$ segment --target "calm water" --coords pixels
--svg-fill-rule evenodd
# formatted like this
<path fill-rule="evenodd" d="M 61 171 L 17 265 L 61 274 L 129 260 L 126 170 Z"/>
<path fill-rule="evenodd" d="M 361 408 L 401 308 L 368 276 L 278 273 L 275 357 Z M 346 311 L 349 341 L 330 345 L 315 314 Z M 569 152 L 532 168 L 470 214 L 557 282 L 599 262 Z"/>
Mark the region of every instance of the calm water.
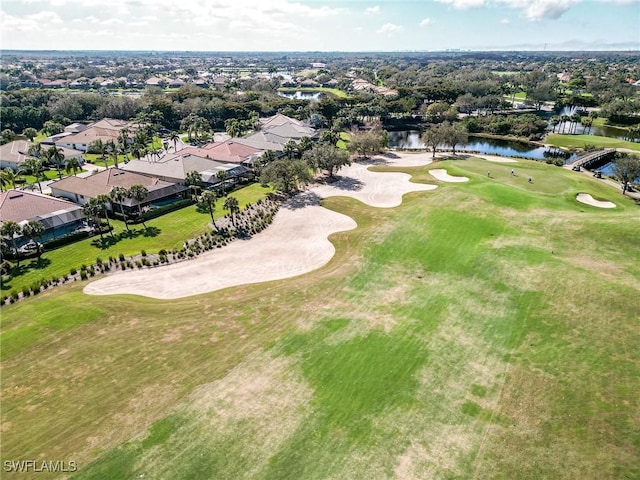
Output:
<path fill-rule="evenodd" d="M 296 91 L 294 92 L 288 93 L 282 92 L 278 92 L 279 95 L 287 98 L 299 100 L 319 100 L 326 93 L 320 92 L 312 92 L 314 93 L 308 92 Z"/>
<path fill-rule="evenodd" d="M 506 140 L 475 137 L 469 136 L 468 142 L 464 145 L 455 146 L 457 151 L 467 151 L 504 156 L 517 157 L 539 160 L 544 160 L 551 156 L 562 156 L 569 160 L 575 157 L 575 155 L 567 156 L 562 151 L 545 147 L 539 147 L 535 145 L 526 143 Z M 420 132 L 416 130 L 401 131 L 389 132 L 389 146 L 392 147 L 408 149 L 417 148 L 426 148 L 420 139 Z"/>
<path fill-rule="evenodd" d="M 569 122 L 565 122 L 557 125 L 555 128 L 555 133 L 568 133 L 570 131 L 576 134 L 588 134 L 626 140 L 627 130 L 610 126 L 593 126 L 590 128 L 586 128 L 579 124 L 577 126 L 574 124 Z M 577 111 L 576 107 L 565 107 L 560 111 L 559 116 L 568 115 L 570 116 Z M 550 125 L 549 130 L 554 130 Z M 573 129 L 575 126 L 575 132 Z"/>

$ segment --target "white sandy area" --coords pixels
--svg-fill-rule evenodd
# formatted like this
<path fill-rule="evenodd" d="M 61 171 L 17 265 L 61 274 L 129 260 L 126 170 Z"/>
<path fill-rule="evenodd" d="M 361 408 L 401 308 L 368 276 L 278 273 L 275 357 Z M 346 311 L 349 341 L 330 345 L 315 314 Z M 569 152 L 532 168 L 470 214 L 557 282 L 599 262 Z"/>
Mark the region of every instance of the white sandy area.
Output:
<path fill-rule="evenodd" d="M 612 202 L 608 201 L 600 201 L 595 199 L 589 194 L 584 193 L 580 193 L 576 196 L 576 200 L 582 203 L 592 206 L 600 208 L 615 208 L 616 204 Z"/>
<path fill-rule="evenodd" d="M 484 159 L 491 162 L 500 163 L 518 163 L 518 161 L 510 158 L 507 158 L 499 156 L 492 155 L 476 154 L 472 154 L 472 157 Z"/>
<path fill-rule="evenodd" d="M 397 158 L 378 157 L 364 162 L 354 162 L 351 166 L 345 167 L 338 172 L 339 179 L 333 183 L 314 186 L 309 190 L 322 198 L 334 196 L 345 196 L 354 198 L 374 207 L 385 208 L 395 207 L 401 204 L 403 195 L 408 192 L 433 190 L 438 187 L 435 185 L 414 183 L 410 182 L 411 175 L 398 172 L 373 172 L 367 169 L 371 166 L 417 166 L 426 165 L 427 157 L 415 155 L 404 155 Z"/>
<path fill-rule="evenodd" d="M 170 299 L 205 293 L 229 287 L 291 277 L 312 271 L 328 263 L 335 253 L 334 247 L 327 238 L 332 233 L 356 228 L 356 222 L 350 217 L 324 208 L 316 204 L 316 200 L 309 195 L 311 205 L 299 200 L 294 208 L 290 203 L 280 209 L 270 227 L 248 240 L 237 240 L 219 250 L 209 251 L 190 261 L 144 270 L 118 272 L 91 283 L 85 287 L 84 292 L 92 295 L 134 294 L 161 299 Z"/>
<path fill-rule="evenodd" d="M 449 175 L 445 169 L 433 169 L 428 172 L 438 180 L 445 182 L 451 182 L 456 183 L 469 181 L 469 177 L 459 176 L 453 176 Z"/>
<path fill-rule="evenodd" d="M 392 207 L 401 204 L 403 194 L 413 191 L 431 190 L 438 187 L 434 185 L 411 183 L 409 175 L 396 172 L 377 173 L 366 170 L 371 165 L 418 166 L 430 163 L 430 157 L 425 154 L 392 154 L 353 164 L 338 171 L 339 180 L 329 185 L 317 185 L 288 201 L 277 213 L 272 224 L 264 231 L 247 240 L 237 240 L 225 247 L 204 253 L 193 260 L 150 269 L 118 271 L 85 286 L 84 292 L 93 295 L 132 294 L 161 299 L 171 299 L 206 293 L 229 287 L 294 277 L 317 269 L 328 263 L 335 253 L 335 249 L 327 237 L 333 233 L 353 229 L 358 225 L 351 217 L 324 208 L 319 205 L 320 199 L 332 196 L 349 196 L 375 207 Z"/>

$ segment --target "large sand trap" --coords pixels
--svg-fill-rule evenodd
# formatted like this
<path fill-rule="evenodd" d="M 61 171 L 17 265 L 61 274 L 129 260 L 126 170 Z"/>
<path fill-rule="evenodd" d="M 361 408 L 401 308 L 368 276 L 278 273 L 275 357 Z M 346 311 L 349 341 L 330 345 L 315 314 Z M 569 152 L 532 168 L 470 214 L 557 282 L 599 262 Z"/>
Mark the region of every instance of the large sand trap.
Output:
<path fill-rule="evenodd" d="M 589 194 L 584 193 L 580 193 L 576 196 L 576 200 L 582 203 L 592 206 L 600 208 L 615 208 L 616 204 L 612 202 L 606 201 L 600 201 L 595 199 Z"/>
<path fill-rule="evenodd" d="M 435 185 L 411 183 L 409 175 L 395 172 L 376 173 L 366 170 L 371 165 L 413 166 L 424 165 L 429 162 L 428 156 L 406 154 L 377 157 L 364 163 L 357 162 L 339 172 L 339 180 L 329 185 L 318 185 L 288 201 L 277 213 L 272 224 L 267 229 L 248 240 L 237 240 L 224 248 L 204 253 L 194 260 L 151 269 L 117 272 L 89 284 L 85 287 L 84 292 L 91 295 L 133 294 L 162 299 L 180 298 L 210 292 L 229 287 L 293 277 L 323 267 L 333 256 L 336 251 L 327 238 L 331 233 L 353 229 L 358 225 L 348 216 L 325 209 L 319 205 L 320 199 L 332 196 L 350 196 L 375 207 L 392 207 L 401 204 L 403 193 L 435 189 Z"/>
<path fill-rule="evenodd" d="M 358 162 L 339 170 L 339 180 L 329 184 L 314 186 L 310 190 L 322 198 L 333 196 L 345 196 L 354 198 L 372 206 L 386 208 L 395 207 L 401 204 L 403 195 L 408 192 L 433 190 L 438 187 L 435 185 L 414 183 L 410 182 L 411 175 L 398 172 L 373 172 L 367 169 L 375 165 L 410 166 L 407 158 L 405 162 L 393 158 L 397 163 L 375 158 L 365 163 Z M 413 159 L 414 163 L 418 164 L 418 159 Z"/>
<path fill-rule="evenodd" d="M 433 169 L 428 172 L 438 180 L 445 182 L 452 182 L 456 183 L 461 182 L 465 182 L 469 181 L 469 177 L 459 176 L 453 176 L 449 175 L 445 169 Z"/>
<path fill-rule="evenodd" d="M 317 205 L 317 199 L 309 195 L 306 203 L 296 196 L 295 203 L 289 203 L 280 209 L 270 227 L 248 240 L 238 240 L 219 250 L 206 252 L 194 260 L 151 269 L 118 272 L 91 283 L 85 287 L 84 292 L 91 295 L 134 294 L 161 299 L 170 299 L 205 293 L 229 287 L 297 276 L 322 267 L 333 257 L 335 250 L 327 238 L 331 233 L 353 229 L 357 226 L 355 221 L 348 216 L 334 212 Z"/>

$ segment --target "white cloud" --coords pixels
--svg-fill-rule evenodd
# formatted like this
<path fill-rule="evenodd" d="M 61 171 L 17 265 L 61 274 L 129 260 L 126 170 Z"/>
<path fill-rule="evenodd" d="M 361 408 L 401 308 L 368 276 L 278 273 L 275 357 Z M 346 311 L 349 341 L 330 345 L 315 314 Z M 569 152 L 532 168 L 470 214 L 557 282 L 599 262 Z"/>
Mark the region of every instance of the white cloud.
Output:
<path fill-rule="evenodd" d="M 403 31 L 403 27 L 401 25 L 397 25 L 392 23 L 385 23 L 385 24 L 381 26 L 381 28 L 377 30 L 377 33 L 382 34 L 386 34 L 391 35 Z"/>
<path fill-rule="evenodd" d="M 439 2 L 452 5 L 455 9 L 460 9 L 479 8 L 485 6 L 486 2 L 485 0 L 437 0 Z"/>
<path fill-rule="evenodd" d="M 425 18 L 420 22 L 419 26 L 423 28 L 433 24 L 433 20 L 430 18 Z"/>
<path fill-rule="evenodd" d="M 457 9 L 463 9 L 478 8 L 495 5 L 503 5 L 515 9 L 521 10 L 526 18 L 532 21 L 538 21 L 544 19 L 557 19 L 565 13 L 582 0 L 436 0 L 440 2 L 451 5 Z M 598 0 L 619 3 L 625 3 L 638 0 Z"/>
<path fill-rule="evenodd" d="M 58 24 L 62 23 L 62 20 L 56 12 L 50 11 L 42 11 L 34 14 L 21 16 L 14 16 L 7 14 L 3 11 L 0 11 L 0 27 L 4 33 L 13 31 L 26 32 L 41 31 L 50 28 L 50 24 Z"/>
<path fill-rule="evenodd" d="M 365 14 L 369 15 L 373 15 L 381 13 L 380 12 L 380 7 L 378 6 L 373 6 L 365 9 Z"/>
<path fill-rule="evenodd" d="M 507 25 L 511 23 L 509 19 L 507 18 L 503 18 L 500 20 L 500 24 L 505 25 Z"/>

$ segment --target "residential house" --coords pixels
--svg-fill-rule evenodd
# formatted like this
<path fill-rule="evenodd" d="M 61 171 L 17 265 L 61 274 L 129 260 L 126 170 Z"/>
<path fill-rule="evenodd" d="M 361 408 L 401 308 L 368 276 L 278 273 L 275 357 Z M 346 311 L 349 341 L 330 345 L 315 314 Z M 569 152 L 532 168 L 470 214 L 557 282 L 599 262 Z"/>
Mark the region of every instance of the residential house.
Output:
<path fill-rule="evenodd" d="M 111 168 L 87 177 L 70 176 L 49 184 L 54 196 L 66 198 L 78 204 L 82 205 L 101 194 L 108 195 L 114 187 L 119 186 L 127 189 L 134 185 L 143 185 L 149 192 L 148 197 L 139 204 L 144 207 L 159 202 L 181 198 L 188 187 L 177 183 L 164 181 L 158 178 L 116 168 Z M 136 211 L 138 207 L 138 201 L 131 199 L 127 199 L 121 203 L 127 212 Z"/>
<path fill-rule="evenodd" d="M 38 241 L 44 243 L 73 233 L 86 227 L 84 214 L 81 207 L 68 201 L 34 192 L 26 191 L 10 190 L 0 193 L 0 224 L 7 221 L 13 221 L 21 225 L 33 220 L 38 221 L 43 224 L 45 228 L 44 232 Z M 28 238 L 16 237 L 16 243 L 19 248 L 28 242 Z"/>
<path fill-rule="evenodd" d="M 112 119 L 105 118 L 97 122 L 88 125 L 85 129 L 64 137 L 55 141 L 56 146 L 79 150 L 86 152 L 90 145 L 100 139 L 104 143 L 111 141 L 117 141 L 119 135 L 122 129 L 127 128 L 133 131 L 134 127 L 130 123 L 122 120 Z"/>
<path fill-rule="evenodd" d="M 27 158 L 31 158 L 28 154 L 29 147 L 35 144 L 26 140 L 16 140 L 0 146 L 0 169 L 9 168 L 16 171 Z"/>
<path fill-rule="evenodd" d="M 263 153 L 262 149 L 250 146 L 236 141 L 238 139 L 230 139 L 223 142 L 209 144 L 204 146 L 203 149 L 207 152 L 207 156 L 212 159 L 220 162 L 238 164 L 251 165 L 254 159 L 258 157 Z"/>

